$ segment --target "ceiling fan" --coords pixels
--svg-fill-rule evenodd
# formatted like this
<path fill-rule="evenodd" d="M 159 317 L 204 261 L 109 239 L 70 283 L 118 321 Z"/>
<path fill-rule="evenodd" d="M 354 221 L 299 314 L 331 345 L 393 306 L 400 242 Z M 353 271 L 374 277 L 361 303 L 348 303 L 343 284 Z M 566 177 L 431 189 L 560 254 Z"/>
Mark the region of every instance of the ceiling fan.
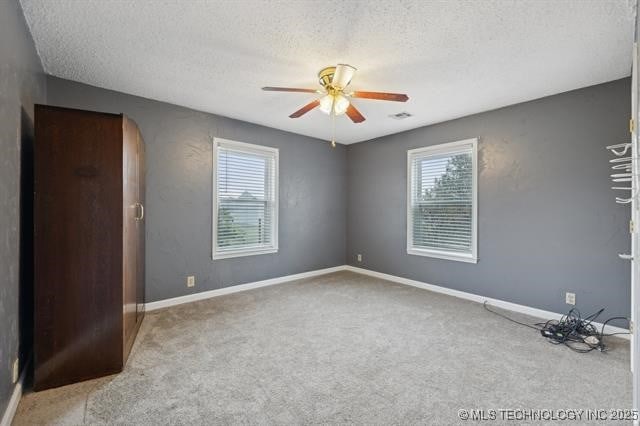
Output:
<path fill-rule="evenodd" d="M 263 87 L 262 90 L 269 91 L 296 92 L 324 94 L 324 96 L 309 103 L 293 113 L 288 117 L 293 118 L 298 118 L 317 107 L 324 113 L 335 116 L 345 114 L 355 123 L 360 123 L 365 121 L 365 117 L 357 110 L 349 100 L 349 98 L 359 98 L 401 102 L 405 102 L 410 98 L 405 94 L 363 91 L 347 91 L 345 90 L 350 83 L 356 71 L 355 67 L 345 64 L 339 64 L 336 66 L 332 66 L 324 68 L 318 73 L 319 82 L 322 87 L 320 90 L 300 88 L 274 87 Z"/>

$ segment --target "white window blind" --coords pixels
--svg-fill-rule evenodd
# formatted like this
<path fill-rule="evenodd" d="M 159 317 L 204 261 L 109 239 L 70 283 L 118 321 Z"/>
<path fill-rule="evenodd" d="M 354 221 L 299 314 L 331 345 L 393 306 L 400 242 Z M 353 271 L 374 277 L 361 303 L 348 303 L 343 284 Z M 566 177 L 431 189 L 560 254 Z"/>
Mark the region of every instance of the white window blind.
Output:
<path fill-rule="evenodd" d="M 477 161 L 477 139 L 466 140 L 408 151 L 408 198 L 407 253 L 447 259 L 477 262 L 477 181 L 476 177 Z"/>
<path fill-rule="evenodd" d="M 277 252 L 278 194 L 277 182 L 278 178 L 278 149 L 215 138 L 214 143 L 214 189 L 213 258 L 216 259 Z"/>

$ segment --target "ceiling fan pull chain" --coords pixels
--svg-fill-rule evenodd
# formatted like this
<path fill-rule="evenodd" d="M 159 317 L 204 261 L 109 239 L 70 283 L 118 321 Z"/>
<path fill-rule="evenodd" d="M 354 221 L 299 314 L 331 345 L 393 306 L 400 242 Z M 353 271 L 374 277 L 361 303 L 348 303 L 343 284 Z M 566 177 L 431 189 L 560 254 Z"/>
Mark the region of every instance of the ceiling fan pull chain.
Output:
<path fill-rule="evenodd" d="M 332 115 L 331 113 L 332 119 L 332 139 L 331 144 L 332 148 L 334 148 L 336 147 L 335 136 L 335 114 L 332 109 Z"/>

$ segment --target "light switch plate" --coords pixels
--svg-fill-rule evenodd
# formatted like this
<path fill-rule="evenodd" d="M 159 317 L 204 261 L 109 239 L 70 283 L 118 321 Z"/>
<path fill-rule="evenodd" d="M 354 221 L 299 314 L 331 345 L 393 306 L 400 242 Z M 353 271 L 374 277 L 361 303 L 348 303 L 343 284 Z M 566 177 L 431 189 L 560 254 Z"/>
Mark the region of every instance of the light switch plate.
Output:
<path fill-rule="evenodd" d="M 188 276 L 187 279 L 187 287 L 194 287 L 195 285 L 195 276 Z"/>

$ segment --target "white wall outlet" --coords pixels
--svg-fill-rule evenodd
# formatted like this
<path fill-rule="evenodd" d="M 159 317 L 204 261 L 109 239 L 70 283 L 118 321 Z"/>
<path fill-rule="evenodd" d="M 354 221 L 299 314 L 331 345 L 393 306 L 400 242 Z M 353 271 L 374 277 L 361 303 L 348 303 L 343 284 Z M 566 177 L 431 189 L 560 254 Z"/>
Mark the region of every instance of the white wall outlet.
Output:
<path fill-rule="evenodd" d="M 576 298 L 575 293 L 566 292 L 566 294 L 565 299 L 567 304 L 571 305 L 575 305 L 576 303 Z"/>
<path fill-rule="evenodd" d="M 195 276 L 188 276 L 187 279 L 187 287 L 194 287 L 195 285 Z"/>
<path fill-rule="evenodd" d="M 357 254 L 357 260 L 358 262 L 362 262 L 362 254 Z"/>
<path fill-rule="evenodd" d="M 12 383 L 16 384 L 19 378 L 19 360 L 20 359 L 16 358 L 13 363 L 12 368 Z"/>

